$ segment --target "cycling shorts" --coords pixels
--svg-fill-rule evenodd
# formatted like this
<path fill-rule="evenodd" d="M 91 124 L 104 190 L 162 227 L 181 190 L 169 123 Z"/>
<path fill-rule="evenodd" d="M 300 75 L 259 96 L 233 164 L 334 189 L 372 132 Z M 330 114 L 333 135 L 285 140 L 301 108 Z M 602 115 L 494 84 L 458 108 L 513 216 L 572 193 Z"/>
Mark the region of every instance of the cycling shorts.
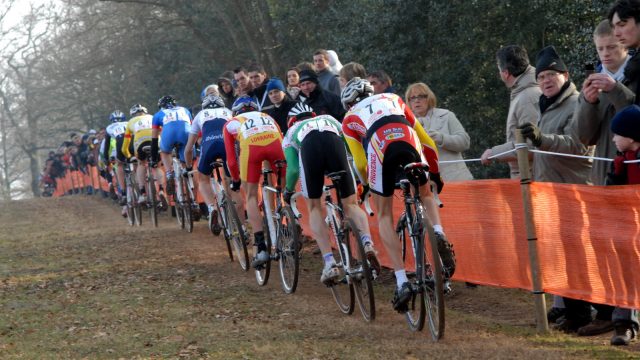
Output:
<path fill-rule="evenodd" d="M 198 171 L 204 174 L 211 175 L 214 169 L 212 163 L 220 158 L 224 164 L 224 172 L 227 177 L 230 177 L 230 173 L 226 164 L 226 153 L 224 143 L 223 141 L 211 141 L 205 142 L 203 141 L 202 145 L 201 154 L 199 159 L 198 168 L 197 166 Z"/>
<path fill-rule="evenodd" d="M 275 161 L 285 159 L 282 147 L 281 141 L 274 141 L 267 145 L 252 145 L 242 146 L 240 153 L 239 163 L 240 167 L 240 176 L 241 180 L 250 183 L 259 183 L 262 172 L 262 161 L 269 161 L 272 169 L 276 169 L 275 165 Z M 282 169 L 282 175 L 286 174 L 286 167 Z"/>
<path fill-rule="evenodd" d="M 301 144 L 299 153 L 300 175 L 302 190 L 303 194 L 308 198 L 313 199 L 317 199 L 321 197 L 325 179 L 325 174 L 345 170 L 348 172 L 340 180 L 340 197 L 345 198 L 355 194 L 355 180 L 348 162 L 344 143 L 341 137 L 334 133 L 326 131 L 313 131 L 304 138 Z"/>
<path fill-rule="evenodd" d="M 171 153 L 174 147 L 177 147 L 178 154 L 180 161 L 185 162 L 184 153 L 184 149 L 188 140 L 190 125 L 184 121 L 176 121 L 166 124 L 162 129 L 159 147 L 161 152 L 167 153 Z"/>
<path fill-rule="evenodd" d="M 420 141 L 415 131 L 409 126 L 404 117 L 391 116 L 378 120 L 376 127 L 368 130 L 367 149 L 367 159 L 368 181 L 372 192 L 387 197 L 392 195 L 395 187 L 396 173 L 399 166 L 414 162 L 425 162 Z"/>
<path fill-rule="evenodd" d="M 151 142 L 149 139 L 148 141 L 144 141 L 139 144 L 136 151 L 136 156 L 138 160 L 144 161 L 148 159 L 147 155 L 148 154 L 141 150 L 144 146 L 148 146 L 151 147 Z"/>

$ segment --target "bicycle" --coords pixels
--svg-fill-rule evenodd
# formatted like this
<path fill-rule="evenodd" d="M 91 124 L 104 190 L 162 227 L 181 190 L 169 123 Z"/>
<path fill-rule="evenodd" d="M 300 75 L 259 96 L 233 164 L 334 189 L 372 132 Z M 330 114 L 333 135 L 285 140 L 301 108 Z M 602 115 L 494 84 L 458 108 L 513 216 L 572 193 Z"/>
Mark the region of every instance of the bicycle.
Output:
<path fill-rule="evenodd" d="M 269 184 L 270 175 L 274 171 L 270 169 L 263 169 L 263 182 L 261 187 L 263 206 L 263 227 L 269 260 L 255 270 L 257 283 L 262 286 L 266 285 L 270 276 L 271 261 L 278 261 L 283 291 L 288 294 L 295 292 L 298 280 L 301 243 L 298 222 L 290 206 L 283 204 L 282 197 L 283 188 L 281 182 L 282 169 L 286 166 L 286 161 L 279 160 L 275 162 L 277 180 L 275 188 Z M 271 203 L 271 198 L 275 198 L 275 204 Z M 255 251 L 257 256 L 257 247 L 253 247 Z"/>
<path fill-rule="evenodd" d="M 396 225 L 396 232 L 402 244 L 403 258 L 406 262 L 406 251 L 407 235 L 409 235 L 415 262 L 415 275 L 411 276 L 412 294 L 405 317 L 409 327 L 413 331 L 422 331 L 425 321 L 428 314 L 430 332 L 434 341 L 441 339 L 444 335 L 445 328 L 444 289 L 444 278 L 442 261 L 438 252 L 438 244 L 430 219 L 426 216 L 419 192 L 419 181 L 420 177 L 428 176 L 428 167 L 426 163 L 417 162 L 408 164 L 403 169 L 407 177 L 397 184 L 402 190 L 405 208 Z M 429 247 L 425 248 L 425 229 L 429 239 Z"/>
<path fill-rule="evenodd" d="M 162 206 L 162 199 L 158 201 L 158 196 L 162 197 L 162 195 L 157 193 L 155 181 L 154 170 L 152 167 L 147 165 L 145 170 L 146 182 L 146 189 L 147 197 L 146 207 L 150 212 L 151 221 L 154 227 L 158 227 L 158 216 L 160 209 Z M 141 150 L 146 154 L 146 158 L 149 159 L 151 158 L 151 145 L 147 145 L 143 146 Z"/>
<path fill-rule="evenodd" d="M 334 244 L 334 257 L 338 261 L 337 265 L 341 270 L 343 277 L 329 285 L 333 297 L 341 312 L 349 315 L 353 313 L 356 299 L 359 309 L 365 321 L 369 322 L 375 319 L 375 300 L 372 282 L 377 276 L 373 272 L 373 267 L 365 252 L 361 239 L 361 233 L 351 218 L 345 216 L 340 191 L 340 181 L 347 172 L 343 170 L 337 172 L 326 174 L 333 184 L 323 186 L 324 197 L 327 213 L 325 221 L 330 228 L 331 240 Z M 336 200 L 333 200 L 331 190 L 335 188 Z M 300 214 L 293 205 L 295 215 L 299 218 Z M 356 251 L 356 256 L 353 256 L 353 246 Z"/>
<path fill-rule="evenodd" d="M 193 222 L 200 220 L 200 212 L 198 204 L 194 202 L 195 197 L 193 191 L 193 171 L 186 173 L 186 178 L 183 176 L 184 172 L 182 165 L 174 148 L 172 163 L 174 173 L 175 185 L 174 201 L 177 219 L 180 227 L 190 233 L 193 231 Z"/>
<path fill-rule="evenodd" d="M 135 225 L 141 226 L 142 222 L 141 207 L 139 200 L 140 195 L 138 186 L 135 175 L 135 166 L 137 163 L 137 159 L 133 156 L 125 165 L 124 169 L 125 175 L 125 182 L 127 202 L 127 219 L 130 225 L 131 226 Z"/>
<path fill-rule="evenodd" d="M 213 189 L 216 199 L 216 207 L 218 214 L 219 223 L 226 242 L 229 256 L 231 261 L 233 261 L 233 255 L 232 246 L 236 253 L 239 264 L 244 271 L 248 271 L 249 267 L 249 259 L 247 247 L 248 239 L 248 235 L 243 228 L 234 203 L 224 189 L 222 185 L 222 177 L 220 173 L 220 168 L 224 164 L 220 161 L 213 161 L 213 165 L 216 177 L 211 179 Z M 213 216 L 213 213 L 208 216 Z"/>

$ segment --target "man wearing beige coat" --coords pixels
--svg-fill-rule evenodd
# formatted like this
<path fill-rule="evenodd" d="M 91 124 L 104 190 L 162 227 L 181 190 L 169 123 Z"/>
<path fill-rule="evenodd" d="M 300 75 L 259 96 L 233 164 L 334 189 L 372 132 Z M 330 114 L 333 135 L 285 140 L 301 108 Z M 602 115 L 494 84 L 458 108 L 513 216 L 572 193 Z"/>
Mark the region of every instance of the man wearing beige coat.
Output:
<path fill-rule="evenodd" d="M 498 68 L 501 80 L 511 90 L 510 103 L 506 127 L 506 143 L 498 145 L 486 150 L 481 157 L 482 164 L 487 165 L 491 163 L 490 157 L 511 150 L 515 141 L 515 132 L 518 127 L 527 123 L 537 124 L 539 113 L 539 100 L 541 92 L 535 78 L 535 70 L 529 63 L 529 58 L 525 49 L 516 45 L 510 45 L 499 49 L 496 55 Z M 507 161 L 510 168 L 510 177 L 517 180 L 520 176 L 515 152 L 511 152 L 492 159 L 498 161 Z"/>

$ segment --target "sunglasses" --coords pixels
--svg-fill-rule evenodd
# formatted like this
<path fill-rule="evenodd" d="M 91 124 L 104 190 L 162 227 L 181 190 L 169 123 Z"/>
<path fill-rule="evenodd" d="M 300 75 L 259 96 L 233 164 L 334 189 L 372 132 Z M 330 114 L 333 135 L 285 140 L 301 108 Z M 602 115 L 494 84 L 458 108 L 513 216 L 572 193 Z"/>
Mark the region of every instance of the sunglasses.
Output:
<path fill-rule="evenodd" d="M 414 101 L 419 99 L 426 100 L 428 97 L 428 95 L 420 94 L 422 95 L 417 95 L 409 97 L 408 100 L 410 101 Z"/>

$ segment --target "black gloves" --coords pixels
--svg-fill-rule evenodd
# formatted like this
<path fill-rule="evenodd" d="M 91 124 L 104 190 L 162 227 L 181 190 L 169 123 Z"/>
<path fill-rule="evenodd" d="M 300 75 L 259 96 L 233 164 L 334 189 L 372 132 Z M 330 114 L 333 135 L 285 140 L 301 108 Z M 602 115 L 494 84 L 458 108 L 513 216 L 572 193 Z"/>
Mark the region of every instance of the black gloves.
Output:
<path fill-rule="evenodd" d="M 429 179 L 435 183 L 437 189 L 436 189 L 438 194 L 440 194 L 444 186 L 444 183 L 440 173 L 429 172 Z"/>
<path fill-rule="evenodd" d="M 535 147 L 540 147 L 542 140 L 540 129 L 534 124 L 529 122 L 519 127 L 521 131 L 524 138 L 526 139 L 530 139 L 532 143 Z"/>
<path fill-rule="evenodd" d="M 241 184 L 241 180 L 237 180 L 237 181 L 232 180 L 230 187 L 231 190 L 235 192 L 238 192 L 240 189 Z"/>
<path fill-rule="evenodd" d="M 193 167 L 186 167 L 183 172 L 182 175 L 184 178 L 188 178 L 189 174 L 193 169 Z"/>
<path fill-rule="evenodd" d="M 285 202 L 286 203 L 290 205 L 292 196 L 296 193 L 294 191 L 290 191 L 285 189 L 284 193 L 283 194 L 283 199 Z"/>

